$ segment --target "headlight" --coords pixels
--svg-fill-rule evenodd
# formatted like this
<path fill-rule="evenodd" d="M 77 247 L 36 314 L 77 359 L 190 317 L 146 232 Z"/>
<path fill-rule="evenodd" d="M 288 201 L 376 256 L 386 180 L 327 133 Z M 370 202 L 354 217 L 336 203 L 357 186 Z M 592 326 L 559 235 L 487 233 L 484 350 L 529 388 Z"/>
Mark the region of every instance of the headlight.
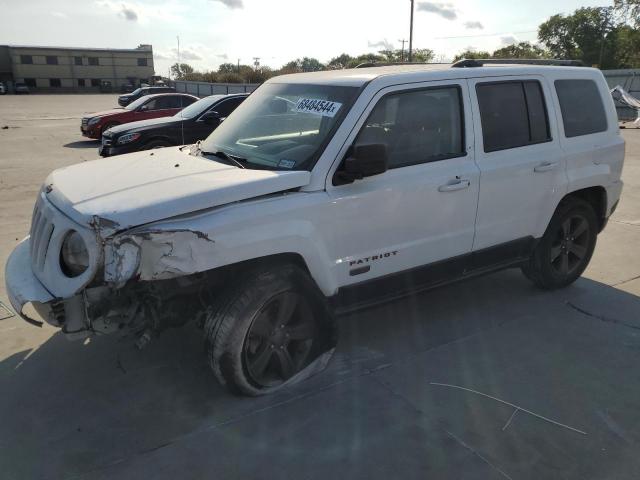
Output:
<path fill-rule="evenodd" d="M 117 143 L 118 144 L 123 144 L 130 143 L 138 139 L 141 135 L 140 133 L 133 133 L 129 134 L 125 134 L 118 138 Z"/>
<path fill-rule="evenodd" d="M 88 125 L 93 125 L 99 122 L 100 121 L 100 117 L 94 117 L 90 119 L 89 118 Z"/>
<path fill-rule="evenodd" d="M 67 233 L 63 241 L 60 253 L 60 265 L 63 273 L 69 277 L 77 277 L 86 271 L 89 266 L 89 253 L 85 243 L 81 235 L 77 232 L 73 230 Z"/>

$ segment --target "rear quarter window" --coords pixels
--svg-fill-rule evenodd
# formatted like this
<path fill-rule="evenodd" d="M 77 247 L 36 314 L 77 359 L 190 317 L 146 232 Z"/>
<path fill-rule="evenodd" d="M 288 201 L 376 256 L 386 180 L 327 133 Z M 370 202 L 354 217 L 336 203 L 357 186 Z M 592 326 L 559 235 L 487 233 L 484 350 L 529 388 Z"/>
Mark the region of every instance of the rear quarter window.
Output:
<path fill-rule="evenodd" d="M 554 81 L 562 114 L 565 136 L 569 138 L 606 131 L 607 127 L 606 115 L 600 92 L 594 80 L 577 79 L 575 80 L 558 80 Z"/>

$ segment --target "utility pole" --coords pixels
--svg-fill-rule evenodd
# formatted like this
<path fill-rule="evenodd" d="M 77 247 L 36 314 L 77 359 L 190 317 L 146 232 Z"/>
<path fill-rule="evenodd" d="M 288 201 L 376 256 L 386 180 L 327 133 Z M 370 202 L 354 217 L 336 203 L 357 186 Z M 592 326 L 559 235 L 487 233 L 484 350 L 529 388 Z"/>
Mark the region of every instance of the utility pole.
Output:
<path fill-rule="evenodd" d="M 237 62 L 237 72 L 239 75 L 240 71 L 240 59 L 238 59 Z"/>
<path fill-rule="evenodd" d="M 606 10 L 605 15 L 604 24 L 602 28 L 602 33 L 600 51 L 598 68 L 602 70 L 602 66 L 604 51 L 605 37 L 608 25 L 609 20 L 608 16 L 610 11 Z"/>
<path fill-rule="evenodd" d="M 402 43 L 401 54 L 401 62 L 404 62 L 404 47 L 406 42 L 407 44 L 407 40 L 403 39 L 397 40 Z"/>
<path fill-rule="evenodd" d="M 412 63 L 413 55 L 413 27 L 414 5 L 414 0 L 410 0 L 411 5 L 410 22 L 410 31 L 409 48 L 408 61 Z"/>
<path fill-rule="evenodd" d="M 253 57 L 254 63 L 254 69 L 257 71 L 260 65 L 260 57 Z"/>
<path fill-rule="evenodd" d="M 180 73 L 180 40 L 178 35 L 177 37 L 177 72 L 176 76 L 179 78 L 181 76 Z"/>

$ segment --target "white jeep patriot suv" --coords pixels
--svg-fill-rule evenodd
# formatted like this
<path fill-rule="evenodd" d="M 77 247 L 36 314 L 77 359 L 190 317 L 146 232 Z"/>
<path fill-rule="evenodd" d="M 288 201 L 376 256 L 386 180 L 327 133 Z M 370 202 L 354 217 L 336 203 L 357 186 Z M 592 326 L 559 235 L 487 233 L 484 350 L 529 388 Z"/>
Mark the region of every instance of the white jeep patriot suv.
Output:
<path fill-rule="evenodd" d="M 335 313 L 370 305 L 448 282 L 509 267 L 519 267 L 539 288 L 552 289 L 567 286 L 581 275 L 592 256 L 597 236 L 618 204 L 625 145 L 619 133 L 615 108 L 602 74 L 596 69 L 566 66 L 492 65 L 466 61 L 453 65 L 399 65 L 281 76 L 264 83 L 201 144 L 142 152 L 70 166 L 52 172 L 37 197 L 29 236 L 16 247 L 6 265 L 7 289 L 12 305 L 27 322 L 41 324 L 22 309 L 29 302 L 44 320 L 72 336 L 115 331 L 133 336 L 140 347 L 164 329 L 191 321 L 204 329 L 208 359 L 217 378 L 234 392 L 255 395 L 271 392 L 324 366 L 336 343 Z"/>

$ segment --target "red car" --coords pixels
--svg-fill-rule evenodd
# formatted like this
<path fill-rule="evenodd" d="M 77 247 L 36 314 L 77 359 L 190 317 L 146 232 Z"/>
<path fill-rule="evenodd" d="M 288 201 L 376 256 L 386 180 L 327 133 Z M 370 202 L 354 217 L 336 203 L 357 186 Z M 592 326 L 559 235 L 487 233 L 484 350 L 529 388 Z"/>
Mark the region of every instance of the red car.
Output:
<path fill-rule="evenodd" d="M 81 129 L 82 135 L 95 139 L 100 139 L 103 132 L 116 125 L 128 123 L 136 121 L 171 116 L 200 99 L 190 94 L 170 93 L 145 96 L 131 103 L 125 107 L 95 113 L 82 118 Z"/>

